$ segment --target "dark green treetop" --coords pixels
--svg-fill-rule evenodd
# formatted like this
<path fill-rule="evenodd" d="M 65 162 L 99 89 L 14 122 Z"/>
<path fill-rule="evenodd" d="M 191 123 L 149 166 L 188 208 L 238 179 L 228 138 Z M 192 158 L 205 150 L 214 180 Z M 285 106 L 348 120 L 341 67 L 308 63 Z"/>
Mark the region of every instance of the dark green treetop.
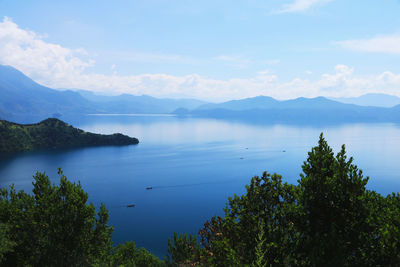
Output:
<path fill-rule="evenodd" d="M 111 240 L 113 229 L 108 223 L 109 216 L 106 208 L 102 203 L 97 212 L 93 205 L 88 203 L 88 195 L 82 188 L 80 183 L 73 183 L 67 180 L 59 168 L 60 181 L 59 185 L 52 185 L 47 175 L 38 172 L 34 177 L 32 195 L 28 194 L 23 191 L 16 191 L 12 185 L 10 189 L 0 189 L 0 266 L 162 266 L 164 262 L 142 248 L 138 250 L 133 242 L 128 242 L 113 248 Z"/>
<path fill-rule="evenodd" d="M 207 221 L 199 233 L 202 247 L 200 251 L 187 256 L 186 260 L 204 266 L 274 266 L 400 266 L 400 194 L 394 194 L 384 197 L 377 193 L 366 188 L 368 180 L 353 162 L 353 158 L 347 158 L 345 147 L 335 156 L 321 133 L 317 146 L 312 149 L 302 167 L 303 171 L 297 185 L 291 185 L 283 182 L 281 176 L 264 172 L 262 176 L 254 176 L 246 188 L 246 195 L 229 198 L 224 217 L 214 217 Z M 170 253 L 180 253 L 171 249 Z"/>

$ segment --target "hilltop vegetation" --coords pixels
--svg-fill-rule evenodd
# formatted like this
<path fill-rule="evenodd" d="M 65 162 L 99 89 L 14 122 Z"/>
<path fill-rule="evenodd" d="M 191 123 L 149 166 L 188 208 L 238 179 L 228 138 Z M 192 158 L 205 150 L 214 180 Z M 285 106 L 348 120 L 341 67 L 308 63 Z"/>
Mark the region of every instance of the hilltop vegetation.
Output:
<path fill-rule="evenodd" d="M 132 241 L 113 247 L 111 240 L 112 228 L 107 224 L 109 216 L 104 204 L 97 212 L 92 204 L 87 204 L 88 197 L 79 184 L 69 182 L 60 170 L 60 186 L 51 185 L 47 176 L 38 172 L 34 178 L 33 196 L 13 188 L 0 190 L 0 264 L 4 266 L 400 266 L 400 194 L 394 193 L 385 197 L 366 188 L 368 180 L 347 155 L 344 145 L 336 157 L 321 134 L 318 145 L 312 149 L 302 167 L 303 171 L 296 185 L 284 183 L 280 175 L 264 172 L 262 176 L 254 176 L 246 188 L 246 195 L 229 197 L 224 217 L 215 216 L 205 223 L 198 236 L 175 233 L 168 243 L 168 256 L 162 261 L 144 249 L 137 249 Z"/>
<path fill-rule="evenodd" d="M 121 134 L 105 135 L 90 133 L 84 131 L 73 127 L 60 120 L 53 118 L 49 118 L 39 123 L 23 125 L 1 120 L 0 121 L 0 152 L 18 152 L 38 149 L 61 148 L 89 146 L 124 145 L 138 144 L 138 139 L 129 137 Z"/>

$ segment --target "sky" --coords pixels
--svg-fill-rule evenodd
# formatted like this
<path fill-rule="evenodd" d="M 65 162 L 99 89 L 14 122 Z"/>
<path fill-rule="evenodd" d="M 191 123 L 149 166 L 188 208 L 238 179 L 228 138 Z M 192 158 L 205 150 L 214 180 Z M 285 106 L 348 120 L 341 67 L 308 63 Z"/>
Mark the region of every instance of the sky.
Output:
<path fill-rule="evenodd" d="M 43 0 L 0 0 L 0 64 L 13 66 L 41 84 L 57 89 L 83 89 L 110 95 L 125 93 L 140 95 L 144 94 L 157 97 L 194 98 L 216 102 L 265 95 L 280 99 L 292 99 L 298 97 L 352 97 L 370 93 L 383 93 L 400 96 L 400 0 L 237 0 L 233 1 L 217 0 L 162 0 L 130 1 L 73 0 L 65 1 Z"/>

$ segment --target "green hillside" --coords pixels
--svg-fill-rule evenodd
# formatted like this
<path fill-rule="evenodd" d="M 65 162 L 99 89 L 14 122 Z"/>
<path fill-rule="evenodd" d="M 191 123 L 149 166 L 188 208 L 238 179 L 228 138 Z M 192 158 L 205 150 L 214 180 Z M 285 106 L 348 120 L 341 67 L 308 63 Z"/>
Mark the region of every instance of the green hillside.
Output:
<path fill-rule="evenodd" d="M 86 146 L 105 146 L 109 145 L 116 146 L 138 144 L 139 142 L 137 138 L 133 138 L 120 134 L 106 135 L 90 133 L 84 131 L 73 127 L 62 121 L 54 118 L 50 118 L 35 124 L 28 124 L 24 125 L 10 122 L 4 120 L 0 120 L 0 152 L 19 152 L 37 149 L 56 148 L 81 147 Z"/>

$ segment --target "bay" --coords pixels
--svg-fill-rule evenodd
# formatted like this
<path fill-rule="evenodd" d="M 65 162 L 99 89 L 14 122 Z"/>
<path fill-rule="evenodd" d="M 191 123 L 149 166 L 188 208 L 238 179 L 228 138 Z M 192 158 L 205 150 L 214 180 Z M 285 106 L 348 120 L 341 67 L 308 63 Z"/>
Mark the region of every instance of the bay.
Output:
<path fill-rule="evenodd" d="M 76 127 L 92 132 L 108 134 L 118 132 L 139 138 L 139 145 L 120 147 L 102 147 L 60 150 L 48 150 L 14 154 L 0 155 L 0 186 L 4 187 L 14 183 L 16 188 L 30 191 L 32 187 L 32 177 L 37 171 L 46 172 L 54 183 L 58 183 L 57 167 L 61 167 L 68 178 L 73 181 L 80 181 L 91 201 L 97 208 L 103 202 L 110 211 L 110 223 L 115 227 L 113 240 L 116 244 L 131 240 L 162 258 L 167 253 L 167 240 L 176 232 L 197 233 L 205 221 L 215 215 L 222 215 L 228 196 L 245 193 L 245 186 L 253 175 L 261 175 L 263 171 L 281 174 L 284 180 L 290 183 L 296 183 L 301 172 L 301 166 L 311 148 L 317 144 L 319 134 L 323 132 L 328 142 L 337 153 L 342 144 L 346 144 L 348 155 L 355 157 L 355 162 L 370 178 L 368 188 L 383 194 L 400 191 L 400 125 L 391 123 L 367 124 L 266 124 L 250 122 L 178 117 L 161 115 L 145 116 L 134 114 L 130 116 L 123 115 L 105 116 L 88 116 L 76 118 L 67 118 L 66 121 Z M 127 204 L 136 204 L 135 208 L 126 208 Z M 146 190 L 146 186 L 154 189 Z"/>

